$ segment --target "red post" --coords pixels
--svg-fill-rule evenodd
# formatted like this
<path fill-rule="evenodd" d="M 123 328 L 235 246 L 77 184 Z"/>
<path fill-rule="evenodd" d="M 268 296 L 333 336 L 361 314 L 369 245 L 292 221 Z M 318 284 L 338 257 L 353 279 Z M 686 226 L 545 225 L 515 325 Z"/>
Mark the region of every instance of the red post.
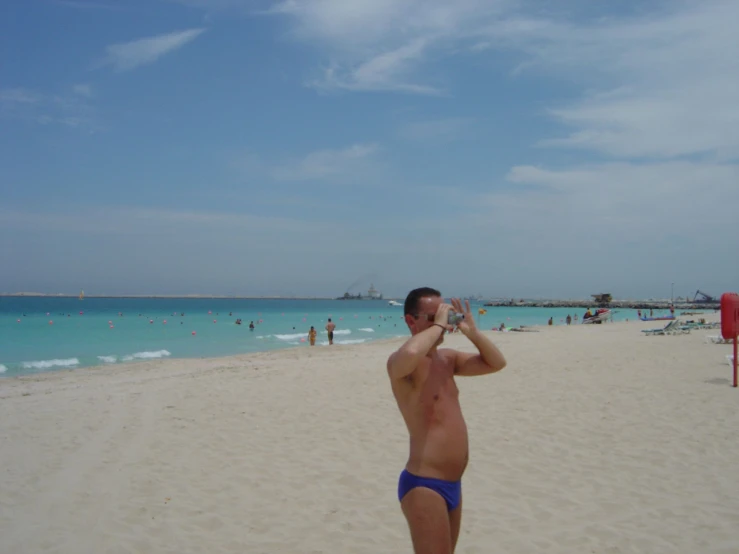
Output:
<path fill-rule="evenodd" d="M 721 298 L 721 333 L 724 339 L 728 340 L 733 338 L 733 349 L 734 353 L 733 362 L 733 386 L 738 387 L 737 376 L 737 366 L 739 362 L 737 355 L 737 344 L 739 340 L 739 296 L 735 293 L 724 293 Z"/>

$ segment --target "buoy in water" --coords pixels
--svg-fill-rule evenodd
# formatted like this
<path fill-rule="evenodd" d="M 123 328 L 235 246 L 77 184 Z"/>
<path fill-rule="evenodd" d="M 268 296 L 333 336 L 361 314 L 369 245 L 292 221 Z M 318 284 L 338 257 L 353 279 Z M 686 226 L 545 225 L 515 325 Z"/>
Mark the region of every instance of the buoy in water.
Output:
<path fill-rule="evenodd" d="M 191 334 L 194 336 L 196 335 L 196 332 L 194 331 L 193 330 Z"/>

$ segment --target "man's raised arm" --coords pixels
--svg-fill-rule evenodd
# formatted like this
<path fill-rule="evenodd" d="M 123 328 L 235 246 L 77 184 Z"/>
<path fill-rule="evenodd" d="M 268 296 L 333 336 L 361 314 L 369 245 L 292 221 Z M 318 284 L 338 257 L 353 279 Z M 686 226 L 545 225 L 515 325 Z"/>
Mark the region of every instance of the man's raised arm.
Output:
<path fill-rule="evenodd" d="M 411 374 L 418 365 L 422 358 L 426 356 L 447 329 L 446 327 L 440 324 L 434 324 L 434 325 L 413 336 L 399 349 L 390 356 L 387 363 L 387 368 L 391 379 L 401 379 Z"/>
<path fill-rule="evenodd" d="M 455 374 L 462 376 L 470 376 L 485 375 L 499 371 L 506 366 L 506 361 L 503 355 L 500 351 L 490 340 L 477 330 L 468 335 L 468 337 L 478 350 L 478 355 L 456 352 L 455 369 Z"/>

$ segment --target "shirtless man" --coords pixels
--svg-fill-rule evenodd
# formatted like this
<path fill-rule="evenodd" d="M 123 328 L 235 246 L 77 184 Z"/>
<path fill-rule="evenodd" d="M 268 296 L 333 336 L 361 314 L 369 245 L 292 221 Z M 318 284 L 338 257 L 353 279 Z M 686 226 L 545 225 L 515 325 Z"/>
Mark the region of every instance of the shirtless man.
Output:
<path fill-rule="evenodd" d="M 332 321 L 330 317 L 327 324 L 325 327 L 328 337 L 329 345 L 333 345 L 333 341 L 334 331 L 336 326 Z"/>
<path fill-rule="evenodd" d="M 461 409 L 454 377 L 484 375 L 500 371 L 507 363 L 496 346 L 477 329 L 468 301 L 463 309 L 460 299 L 452 299 L 452 305 L 444 303 L 439 291 L 431 288 L 418 288 L 409 293 L 404 304 L 404 317 L 412 336 L 387 360 L 387 368 L 396 400 L 410 435 L 410 454 L 406 465 L 399 478 L 398 493 L 402 511 L 407 519 L 415 554 L 450 554 L 454 552 L 459 534 L 462 508 L 461 479 L 468 461 L 468 435 Z M 452 349 L 439 349 L 445 332 L 454 328 L 447 323 L 450 310 L 465 316 L 456 326 L 477 348 L 478 354 L 463 353 Z"/>

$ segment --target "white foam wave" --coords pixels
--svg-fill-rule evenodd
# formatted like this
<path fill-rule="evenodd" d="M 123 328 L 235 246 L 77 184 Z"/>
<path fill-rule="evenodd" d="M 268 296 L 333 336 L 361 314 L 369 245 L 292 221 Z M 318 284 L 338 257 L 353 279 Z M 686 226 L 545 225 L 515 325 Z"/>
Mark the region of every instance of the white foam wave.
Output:
<path fill-rule="evenodd" d="M 98 359 L 105 363 L 116 363 L 118 357 L 114 356 L 97 356 Z"/>
<path fill-rule="evenodd" d="M 53 367 L 69 367 L 77 365 L 81 362 L 76 358 L 71 358 L 67 359 L 57 359 L 38 361 L 22 362 L 22 367 L 26 369 L 47 369 Z"/>
<path fill-rule="evenodd" d="M 7 372 L 8 368 L 5 365 L 1 364 L 0 365 L 0 373 L 4 373 Z"/>
<path fill-rule="evenodd" d="M 370 328 L 360 328 L 359 331 L 368 332 L 374 332 L 374 329 Z"/>
<path fill-rule="evenodd" d="M 131 361 L 137 359 L 155 359 L 169 356 L 172 354 L 166 350 L 158 350 L 160 351 L 144 352 L 140 352 L 125 356 L 122 359 L 122 361 Z"/>
<path fill-rule="evenodd" d="M 297 339 L 304 338 L 305 338 L 309 335 L 306 333 L 299 333 L 297 334 L 275 334 L 274 337 L 280 340 L 287 341 L 293 341 Z"/>
<path fill-rule="evenodd" d="M 335 337 L 337 335 L 347 335 L 351 334 L 351 330 L 347 329 L 343 329 L 341 330 L 335 330 L 334 333 Z"/>
<path fill-rule="evenodd" d="M 346 340 L 334 340 L 334 345 L 346 345 L 359 344 L 364 343 L 368 341 L 368 339 L 350 339 Z M 326 346 L 329 344 L 328 341 L 324 341 L 319 344 Z"/>

